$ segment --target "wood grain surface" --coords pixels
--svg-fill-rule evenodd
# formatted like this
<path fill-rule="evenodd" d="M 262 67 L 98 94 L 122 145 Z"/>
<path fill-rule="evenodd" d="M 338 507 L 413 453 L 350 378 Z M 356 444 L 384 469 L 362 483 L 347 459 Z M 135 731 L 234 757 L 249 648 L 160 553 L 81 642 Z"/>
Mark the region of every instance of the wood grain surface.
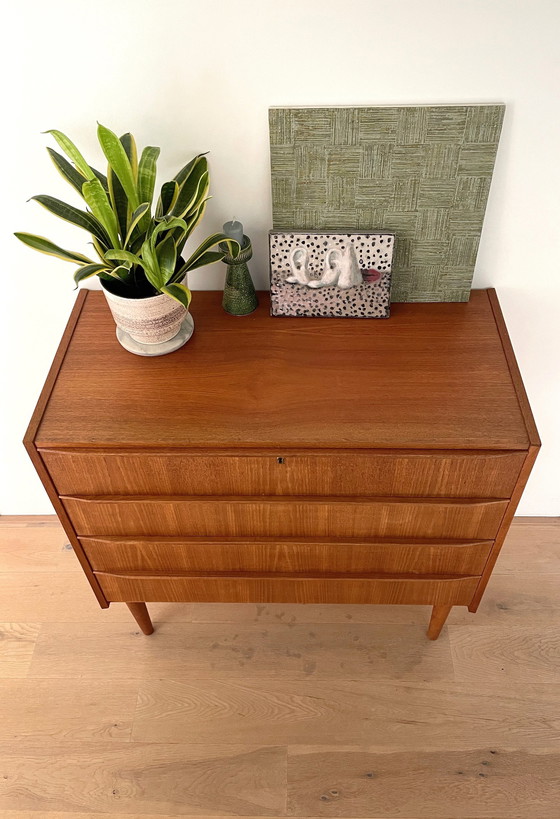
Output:
<path fill-rule="evenodd" d="M 12 745 L 0 742 L 0 765 L 4 775 L 0 779 L 0 805 L 11 808 L 35 809 L 40 802 L 47 809 L 65 811 L 82 810 L 105 811 L 113 814 L 174 813 L 197 815 L 240 813 L 247 816 L 275 815 L 285 811 L 286 751 L 283 747 L 252 747 L 229 745 L 201 746 L 112 743 L 43 743 L 21 742 L 15 752 Z"/>
<path fill-rule="evenodd" d="M 258 446 L 281 450 L 289 446 L 336 447 L 491 449 L 527 449 L 529 438 L 487 292 L 480 289 L 464 304 L 395 304 L 390 321 L 381 322 L 341 319 L 270 318 L 268 293 L 261 293 L 259 309 L 242 320 L 222 311 L 220 292 L 197 292 L 191 306 L 197 329 L 189 343 L 172 355 L 147 359 L 129 355 L 116 341 L 112 317 L 102 293 L 87 291 L 79 321 L 63 355 L 58 377 L 34 439 L 39 447 L 157 446 L 201 447 Z M 142 411 L 130 414 L 130 407 L 141 401 Z M 330 336 L 326 351 L 325 329 Z"/>
<path fill-rule="evenodd" d="M 95 573 L 106 598 L 111 601 L 208 602 L 219 600 L 235 602 L 257 602 L 378 604 L 468 605 L 479 581 L 479 577 L 398 576 L 328 575 L 318 577 L 302 574 L 265 573 L 208 575 L 203 573 L 176 574 L 171 576 L 144 573 L 130 574 Z"/>
<path fill-rule="evenodd" d="M 493 539 L 508 505 L 508 501 L 490 500 L 367 498 L 297 498 L 275 497 L 262 498 L 204 497 L 98 497 L 63 497 L 62 502 L 79 536 L 112 535 L 135 536 L 207 536 L 351 537 Z"/>
<path fill-rule="evenodd" d="M 94 622 L 86 630 L 82 623 L 44 623 L 37 641 L 30 670 L 32 676 L 48 678 L 133 679 L 141 678 L 294 679 L 311 678 L 388 680 L 417 678 L 418 673 L 426 680 L 453 679 L 453 668 L 448 637 L 445 631 L 435 644 L 424 639 L 426 611 L 423 619 L 415 625 L 375 625 L 359 623 L 323 624 L 319 632 L 310 624 L 284 625 L 278 622 L 264 627 L 257 623 L 237 623 L 231 628 L 224 628 L 224 623 L 173 623 L 164 621 L 157 624 L 157 640 L 147 640 L 129 615 L 129 623 Z"/>
<path fill-rule="evenodd" d="M 191 571 L 222 572 L 252 572 L 363 573 L 480 575 L 492 545 L 490 541 L 410 541 L 331 539 L 327 540 L 315 539 L 233 538 L 220 540 L 216 538 L 142 538 L 88 537 L 80 540 L 94 571 L 116 572 L 137 571 L 168 573 Z"/>
<path fill-rule="evenodd" d="M 91 451 L 42 449 L 40 453 L 61 495 L 246 495 L 431 496 L 493 498 L 509 498 L 525 459 L 524 452 L 448 452 L 437 450 L 404 452 L 397 450 L 352 453 L 328 450 L 297 451 L 284 449 L 261 454 L 179 452 L 152 450 Z"/>
<path fill-rule="evenodd" d="M 288 815 L 295 817 L 371 817 L 372 805 L 379 815 L 433 819 L 458 819 L 462 817 L 504 817 L 557 819 L 557 808 L 553 804 L 558 796 L 560 752 L 550 752 L 544 756 L 537 751 L 485 748 L 437 751 L 386 753 L 360 748 L 337 751 L 300 747 L 289 753 L 288 768 L 289 793 Z"/>
<path fill-rule="evenodd" d="M 0 623 L 0 678 L 17 678 L 26 677 L 33 655 L 36 641 L 40 628 L 39 623 Z"/>
<path fill-rule="evenodd" d="M 0 583 L 6 574 L 0 607 L 30 619 L 0 626 L 0 816 L 4 819 L 107 819 L 119 815 L 145 819 L 180 817 L 277 817 L 368 819 L 556 819 L 558 811 L 560 745 L 558 675 L 558 627 L 560 623 L 560 520 L 516 519 L 512 526 L 477 616 L 455 607 L 438 642 L 424 641 L 427 607 L 262 604 L 152 604 L 158 640 L 142 636 L 123 604 L 113 604 L 107 612 L 93 606 L 83 615 L 85 600 L 91 597 L 61 528 L 51 519 L 40 524 L 0 518 Z M 41 600 L 47 588 L 39 579 L 56 571 L 65 579 L 50 607 Z"/>

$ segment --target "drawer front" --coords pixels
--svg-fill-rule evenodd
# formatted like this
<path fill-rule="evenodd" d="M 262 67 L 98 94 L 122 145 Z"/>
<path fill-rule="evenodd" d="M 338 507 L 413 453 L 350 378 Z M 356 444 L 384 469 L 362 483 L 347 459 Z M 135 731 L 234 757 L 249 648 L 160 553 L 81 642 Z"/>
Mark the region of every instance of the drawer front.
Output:
<path fill-rule="evenodd" d="M 213 572 L 243 571 L 248 572 L 297 572 L 320 573 L 371 572 L 392 574 L 481 575 L 492 545 L 491 541 L 469 542 L 362 542 L 340 539 L 336 541 L 304 541 L 295 539 L 279 541 L 269 538 L 257 540 L 238 539 L 220 540 L 208 538 L 179 539 L 81 538 L 82 546 L 94 571 L 113 572 L 148 572 L 167 573 L 200 571 Z"/>
<path fill-rule="evenodd" d="M 494 539 L 508 501 L 485 501 L 362 499 L 349 499 L 219 498 L 87 498 L 65 497 L 62 501 L 79 536 L 90 535 L 244 537 L 382 537 L 413 538 Z"/>
<path fill-rule="evenodd" d="M 96 573 L 97 578 L 108 601 L 119 602 L 210 602 L 311 603 L 468 605 L 479 582 L 479 577 L 430 579 L 375 578 L 299 577 L 295 575 L 282 577 L 266 576 L 203 576 L 120 575 L 107 573 Z"/>
<path fill-rule="evenodd" d="M 97 451 L 93 452 L 42 449 L 41 454 L 60 495 L 218 495 L 405 496 L 478 497 L 509 498 L 525 457 L 525 452 L 396 452 L 346 453 L 322 451 L 306 454 L 274 453 L 262 455 L 160 453 L 156 451 L 126 452 Z"/>

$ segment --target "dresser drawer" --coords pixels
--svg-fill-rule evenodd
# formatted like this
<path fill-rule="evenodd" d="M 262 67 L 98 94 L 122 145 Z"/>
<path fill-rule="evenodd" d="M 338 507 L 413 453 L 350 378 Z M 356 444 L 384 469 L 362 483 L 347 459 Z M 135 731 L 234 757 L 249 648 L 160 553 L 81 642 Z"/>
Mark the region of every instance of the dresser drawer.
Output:
<path fill-rule="evenodd" d="M 86 538 L 80 540 L 93 570 L 108 572 L 146 571 L 167 573 L 201 571 L 214 572 L 242 571 L 249 572 L 372 572 L 393 574 L 478 575 L 482 573 L 492 545 L 492 541 L 418 542 L 360 541 L 339 538 L 335 540 L 311 540 L 262 538 L 258 540 L 195 538 L 189 540 L 173 538 Z"/>
<path fill-rule="evenodd" d="M 245 537 L 365 537 L 494 539 L 508 501 L 414 500 L 410 499 L 270 498 L 106 498 L 63 497 L 62 500 L 79 537 L 85 535 Z"/>
<path fill-rule="evenodd" d="M 96 573 L 96 577 L 108 601 L 119 602 L 219 602 L 304 603 L 469 605 L 480 578 L 476 577 L 456 578 L 387 578 L 341 577 L 334 575 L 327 577 L 256 575 L 218 575 L 190 574 L 170 576 L 165 575 Z"/>
<path fill-rule="evenodd" d="M 41 454 L 60 495 L 248 495 L 422 496 L 509 498 L 525 457 L 524 452 L 379 451 L 353 453 L 322 450 L 313 453 L 221 454 L 149 451 L 94 451 L 41 449 Z"/>

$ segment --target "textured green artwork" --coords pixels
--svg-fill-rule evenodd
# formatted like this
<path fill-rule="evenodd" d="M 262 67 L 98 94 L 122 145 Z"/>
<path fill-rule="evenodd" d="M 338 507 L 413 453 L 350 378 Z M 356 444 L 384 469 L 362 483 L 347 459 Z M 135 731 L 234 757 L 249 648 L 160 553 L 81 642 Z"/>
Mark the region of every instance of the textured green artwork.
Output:
<path fill-rule="evenodd" d="M 392 301 L 468 301 L 505 106 L 490 105 L 329 108 L 274 108 L 269 111 L 271 153 L 273 224 L 275 231 L 292 229 L 388 231 L 396 233 Z"/>

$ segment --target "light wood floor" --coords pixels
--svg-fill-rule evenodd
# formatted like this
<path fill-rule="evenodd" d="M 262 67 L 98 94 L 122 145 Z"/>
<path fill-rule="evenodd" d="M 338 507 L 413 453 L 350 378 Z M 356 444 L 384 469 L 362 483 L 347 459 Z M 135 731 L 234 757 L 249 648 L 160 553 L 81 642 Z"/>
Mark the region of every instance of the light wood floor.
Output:
<path fill-rule="evenodd" d="M 382 819 L 560 819 L 560 519 L 516 519 L 478 614 L 455 608 L 437 643 L 425 639 L 428 607 L 159 604 L 150 607 L 157 630 L 151 638 L 142 635 L 123 604 L 100 610 L 58 523 L 52 518 L 0 518 L 0 818 L 7 819 L 98 819 L 109 816 L 150 817 L 340 817 Z"/>

